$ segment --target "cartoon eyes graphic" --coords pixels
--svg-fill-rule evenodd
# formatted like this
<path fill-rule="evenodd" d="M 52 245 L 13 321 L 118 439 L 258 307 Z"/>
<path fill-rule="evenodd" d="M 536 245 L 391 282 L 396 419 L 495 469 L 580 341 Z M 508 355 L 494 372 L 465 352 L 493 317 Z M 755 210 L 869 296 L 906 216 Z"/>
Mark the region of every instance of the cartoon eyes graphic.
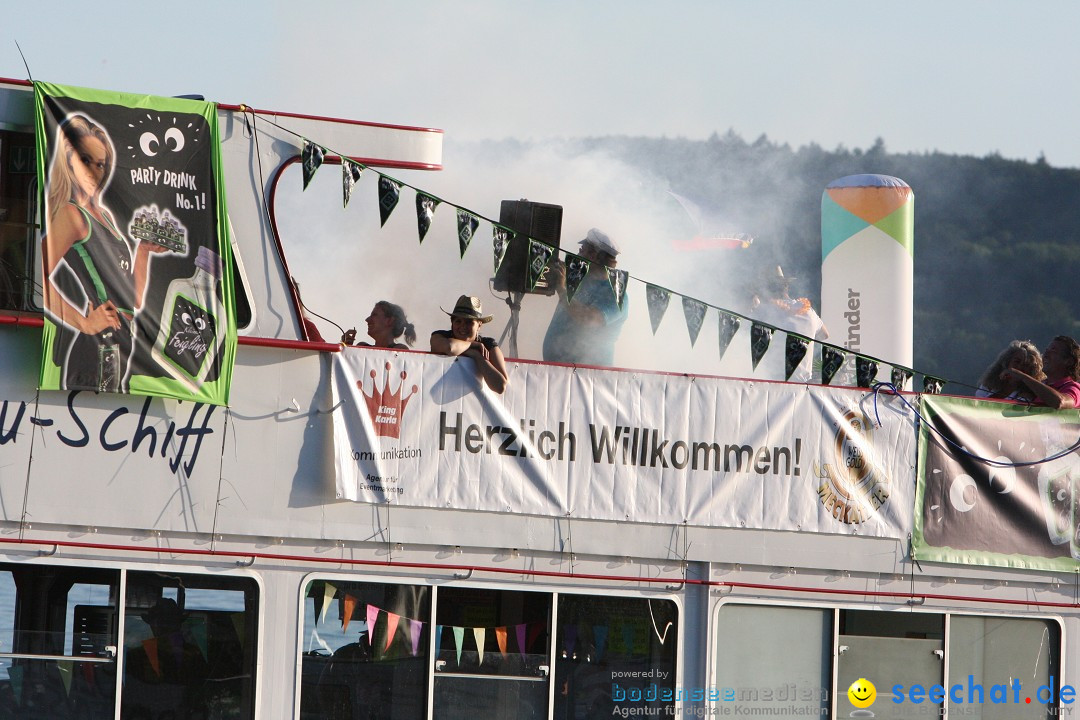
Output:
<path fill-rule="evenodd" d="M 173 152 L 178 152 L 182 150 L 185 144 L 185 139 L 183 133 L 177 128 L 173 127 L 166 130 L 162 141 L 153 133 L 148 131 L 141 134 L 139 142 L 140 148 L 145 155 L 152 157 L 157 155 L 162 149 L 162 144 L 164 144 L 164 148 Z"/>
<path fill-rule="evenodd" d="M 192 317 L 190 313 L 186 312 L 183 312 L 180 318 L 182 323 L 189 328 L 193 326 L 197 330 L 201 332 L 207 327 L 207 320 L 203 317 Z"/>

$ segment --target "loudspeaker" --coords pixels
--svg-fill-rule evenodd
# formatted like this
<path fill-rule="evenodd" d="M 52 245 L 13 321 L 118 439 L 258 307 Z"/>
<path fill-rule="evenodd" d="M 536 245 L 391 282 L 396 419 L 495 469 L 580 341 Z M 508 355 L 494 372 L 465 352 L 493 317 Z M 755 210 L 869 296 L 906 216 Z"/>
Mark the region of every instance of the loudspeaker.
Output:
<path fill-rule="evenodd" d="M 528 237 L 541 241 L 559 250 L 563 208 L 558 205 L 540 203 L 524 200 L 504 200 L 501 204 L 499 224 L 509 228 L 517 234 L 509 244 L 506 254 L 493 283 L 494 290 L 551 295 L 556 291 L 546 280 L 547 268 L 533 289 L 527 289 L 528 249 Z M 558 260 L 556 252 L 551 261 Z"/>

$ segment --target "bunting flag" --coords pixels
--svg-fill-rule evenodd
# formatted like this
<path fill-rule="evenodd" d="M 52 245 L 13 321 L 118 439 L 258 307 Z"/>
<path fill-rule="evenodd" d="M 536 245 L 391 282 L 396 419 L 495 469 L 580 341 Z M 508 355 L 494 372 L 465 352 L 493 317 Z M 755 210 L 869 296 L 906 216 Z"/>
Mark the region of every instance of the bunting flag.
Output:
<path fill-rule="evenodd" d="M 206 617 L 199 618 L 189 618 L 186 624 L 195 643 L 204 659 L 208 659 L 208 631 Z M 198 622 L 193 622 L 193 620 L 198 620 Z"/>
<path fill-rule="evenodd" d="M 317 626 L 323 616 L 324 595 L 317 592 L 314 583 L 309 592 L 313 602 L 314 617 L 315 625 Z"/>
<path fill-rule="evenodd" d="M 694 345 L 701 329 L 708 306 L 700 301 L 684 296 L 682 298 L 683 309 L 692 347 Z"/>
<path fill-rule="evenodd" d="M 441 651 L 443 625 L 435 625 L 435 656 L 438 657 Z"/>
<path fill-rule="evenodd" d="M 303 141 L 302 156 L 303 190 L 306 190 L 315 173 L 324 161 L 326 150 L 322 147 L 305 139 Z"/>
<path fill-rule="evenodd" d="M 525 658 L 525 634 L 527 626 L 526 624 L 519 624 L 515 627 L 517 644 L 522 661 L 524 662 Z"/>
<path fill-rule="evenodd" d="M 945 384 L 945 380 L 927 375 L 923 375 L 923 392 L 929 394 L 940 394 Z"/>
<path fill-rule="evenodd" d="M 478 218 L 474 215 L 465 210 L 458 208 L 456 213 L 457 217 L 457 222 L 460 256 L 464 256 L 479 224 Z"/>
<path fill-rule="evenodd" d="M 323 601 L 320 614 L 320 620 L 325 623 L 325 615 L 336 594 L 336 587 L 328 582 L 324 583 Z"/>
<path fill-rule="evenodd" d="M 417 192 L 416 197 L 416 206 L 419 238 L 419 242 L 422 243 L 430 227 L 434 213 L 440 202 L 439 200 L 421 192 Z"/>
<path fill-rule="evenodd" d="M 378 192 L 380 216 L 381 221 L 379 226 L 384 226 L 399 201 L 401 184 L 398 182 L 380 173 L 378 183 Z"/>
<path fill-rule="evenodd" d="M 547 268 L 554 251 L 553 247 L 542 242 L 529 238 L 529 258 L 527 282 L 527 286 L 530 291 L 534 289 L 538 281 L 543 277 L 545 269 Z"/>
<path fill-rule="evenodd" d="M 415 657 L 418 655 L 419 643 L 424 622 L 410 619 L 408 620 L 410 640 L 410 650 L 411 656 Z"/>
<path fill-rule="evenodd" d="M 354 613 L 357 602 L 356 598 L 346 592 L 344 599 L 343 607 L 342 628 L 343 632 L 348 630 L 347 629 Z"/>
<path fill-rule="evenodd" d="M 495 627 L 495 633 L 497 642 L 500 653 L 505 658 L 507 654 L 506 650 L 507 648 L 507 629 L 504 625 L 503 627 Z"/>
<path fill-rule="evenodd" d="M 565 649 L 568 654 L 573 655 L 577 640 L 578 632 L 578 627 L 575 625 L 566 625 L 564 628 L 564 633 Z"/>
<path fill-rule="evenodd" d="M 646 283 L 646 297 L 653 333 L 655 334 L 669 304 L 671 293 L 664 288 Z"/>
<path fill-rule="evenodd" d="M 152 637 L 141 642 L 148 661 L 156 675 L 160 677 L 161 673 L 158 650 L 158 638 Z"/>
<path fill-rule="evenodd" d="M 387 637 L 385 645 L 383 649 L 385 653 L 388 650 L 394 638 L 401 617 L 393 612 L 385 611 L 387 615 Z"/>
<path fill-rule="evenodd" d="M 526 651 L 530 651 L 535 641 L 545 626 L 541 623 L 535 623 L 529 626 L 529 632 L 528 639 L 526 643 Z"/>
<path fill-rule="evenodd" d="M 740 326 L 740 320 L 737 316 L 723 312 L 719 312 L 719 357 L 723 357 L 732 339 L 737 332 Z"/>
<path fill-rule="evenodd" d="M 342 158 L 343 202 L 343 207 L 347 207 L 351 197 L 352 190 L 361 175 L 365 167 L 346 158 Z"/>
<path fill-rule="evenodd" d="M 618 270 L 611 268 L 606 268 L 609 283 L 615 295 L 616 301 L 620 309 L 622 308 L 626 293 L 628 277 L 628 272 L 624 270 Z"/>
<path fill-rule="evenodd" d="M 753 321 L 751 329 L 751 346 L 752 368 L 756 369 L 760 361 L 767 351 L 771 342 L 773 332 L 772 328 Z"/>
<path fill-rule="evenodd" d="M 494 274 L 498 274 L 499 270 L 508 250 L 510 243 L 515 238 L 515 233 L 510 230 L 493 224 L 492 228 L 494 267 Z"/>
<path fill-rule="evenodd" d="M 912 372 L 905 368 L 898 366 L 893 366 L 891 372 L 891 384 L 898 390 L 904 390 L 908 382 L 912 376 Z"/>
<path fill-rule="evenodd" d="M 599 662 L 603 657 L 607 641 L 609 629 L 607 626 L 593 626 L 593 635 L 596 646 L 597 657 L 594 659 Z"/>
<path fill-rule="evenodd" d="M 366 618 L 369 646 L 373 646 L 374 629 L 380 609 L 373 605 L 369 604 L 366 607 Z"/>
<path fill-rule="evenodd" d="M 789 380 L 792 374 L 802 361 L 808 350 L 809 339 L 789 332 L 786 337 L 785 356 L 785 374 L 784 379 Z"/>
<path fill-rule="evenodd" d="M 591 262 L 579 256 L 567 252 L 566 271 L 566 282 L 567 302 L 569 303 L 573 298 L 578 288 L 591 269 Z"/>
<path fill-rule="evenodd" d="M 478 656 L 478 664 L 482 665 L 484 657 L 484 649 L 486 634 L 486 628 L 480 627 L 472 628 L 477 648 Z"/>
<path fill-rule="evenodd" d="M 870 358 L 856 355 L 856 383 L 858 387 L 865 388 L 870 388 L 876 378 L 878 370 L 878 363 Z"/>
<path fill-rule="evenodd" d="M 73 661 L 69 660 L 58 660 L 56 664 L 65 690 L 65 693 L 70 696 L 72 680 Z"/>
<path fill-rule="evenodd" d="M 846 354 L 838 349 L 828 345 L 822 345 L 822 385 L 829 385 L 846 360 Z"/>
<path fill-rule="evenodd" d="M 464 627 L 453 626 L 452 630 L 456 648 L 456 657 L 457 665 L 460 665 L 464 634 Z"/>
<path fill-rule="evenodd" d="M 634 626 L 628 623 L 624 622 L 622 626 L 622 636 L 623 646 L 627 655 L 631 655 L 633 652 L 636 635 Z"/>

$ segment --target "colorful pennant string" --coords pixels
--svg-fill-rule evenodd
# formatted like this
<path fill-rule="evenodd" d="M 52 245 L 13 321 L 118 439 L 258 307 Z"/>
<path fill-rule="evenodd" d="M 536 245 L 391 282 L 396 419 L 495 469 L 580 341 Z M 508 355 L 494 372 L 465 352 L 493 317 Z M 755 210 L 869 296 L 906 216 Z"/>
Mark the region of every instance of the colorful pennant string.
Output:
<path fill-rule="evenodd" d="M 504 626 L 495 628 L 495 634 L 498 647 L 501 655 L 505 658 L 507 655 L 507 628 Z"/>

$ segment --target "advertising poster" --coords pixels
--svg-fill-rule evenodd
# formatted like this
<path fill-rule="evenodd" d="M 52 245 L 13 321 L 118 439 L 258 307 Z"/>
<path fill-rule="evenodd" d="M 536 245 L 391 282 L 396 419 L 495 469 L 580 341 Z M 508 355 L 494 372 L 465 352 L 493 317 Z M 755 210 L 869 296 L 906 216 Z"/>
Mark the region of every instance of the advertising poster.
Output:
<path fill-rule="evenodd" d="M 235 348 L 235 330 L 230 248 L 227 235 L 215 105 L 193 100 L 136 95 L 35 83 L 38 178 L 42 193 L 42 255 L 45 319 L 40 389 L 142 394 L 217 404 L 227 403 Z"/>

